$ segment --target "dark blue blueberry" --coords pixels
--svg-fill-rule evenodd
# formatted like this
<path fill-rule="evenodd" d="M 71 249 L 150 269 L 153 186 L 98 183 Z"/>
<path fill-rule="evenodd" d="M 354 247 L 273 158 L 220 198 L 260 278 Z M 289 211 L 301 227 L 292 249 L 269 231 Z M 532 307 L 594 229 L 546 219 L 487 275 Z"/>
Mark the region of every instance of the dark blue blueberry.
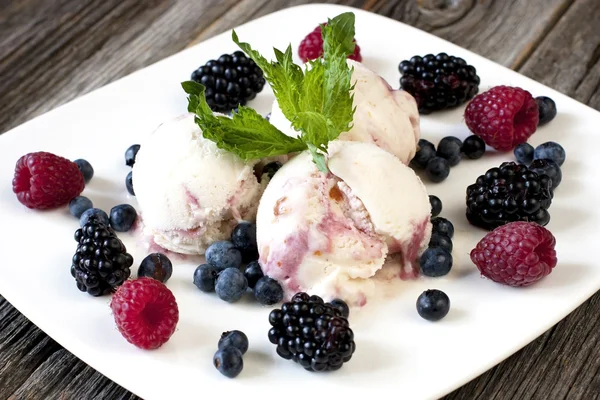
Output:
<path fill-rule="evenodd" d="M 443 248 L 439 247 L 428 247 L 422 255 L 420 259 L 420 265 L 422 274 L 431 277 L 439 277 L 448 274 L 452 267 L 453 260 L 450 252 Z"/>
<path fill-rule="evenodd" d="M 134 195 L 135 195 L 132 178 L 132 171 L 131 171 L 127 174 L 125 182 L 127 190 L 129 194 Z"/>
<path fill-rule="evenodd" d="M 552 189 L 556 189 L 562 180 L 562 172 L 559 166 L 554 161 L 547 159 L 535 159 L 529 167 L 531 171 L 535 172 L 539 175 L 547 175 L 551 180 L 551 185 Z"/>
<path fill-rule="evenodd" d="M 172 264 L 169 258 L 165 255 L 161 253 L 152 253 L 145 257 L 140 264 L 138 271 L 138 277 L 150 277 L 163 283 L 166 283 L 171 277 L 173 270 Z"/>
<path fill-rule="evenodd" d="M 455 137 L 449 136 L 443 138 L 439 143 L 437 149 L 436 155 L 443 158 L 447 160 L 450 166 L 454 166 L 458 164 L 462 157 L 462 150 L 463 144 L 461 140 Z"/>
<path fill-rule="evenodd" d="M 254 294 L 259 303 L 263 305 L 271 305 L 275 304 L 279 302 L 283 299 L 284 293 L 282 288 L 280 284 L 275 280 L 267 276 L 264 276 L 258 280 L 254 288 Z"/>
<path fill-rule="evenodd" d="M 346 302 L 341 299 L 335 299 L 329 302 L 333 307 L 334 307 L 339 310 L 344 318 L 348 318 L 350 312 L 349 307 Z"/>
<path fill-rule="evenodd" d="M 438 217 L 431 220 L 432 224 L 432 231 L 434 232 L 441 233 L 447 235 L 451 239 L 454 234 L 454 226 L 450 221 L 442 217 Z"/>
<path fill-rule="evenodd" d="M 545 96 L 540 96 L 535 99 L 537 103 L 539 111 L 539 121 L 538 126 L 544 125 L 553 120 L 557 113 L 556 105 L 554 101 L 550 98 Z"/>
<path fill-rule="evenodd" d="M 450 238 L 445 234 L 437 232 L 433 232 L 429 243 L 429 247 L 439 247 L 451 252 L 453 248 L 453 244 Z"/>
<path fill-rule="evenodd" d="M 219 270 L 215 267 L 211 265 L 207 264 L 202 264 L 196 268 L 193 277 L 193 282 L 195 286 L 199 289 L 204 292 L 213 292 L 215 289 L 215 285 Z"/>
<path fill-rule="evenodd" d="M 234 246 L 242 253 L 243 261 L 249 262 L 258 259 L 258 252 L 256 238 L 256 225 L 253 223 L 245 222 L 245 221 L 238 224 L 232 231 L 231 240 Z"/>
<path fill-rule="evenodd" d="M 225 349 L 219 350 L 215 353 L 213 359 L 213 363 L 215 367 L 220 373 L 229 378 L 234 378 L 239 375 L 243 368 L 243 357 L 241 352 L 237 348 L 233 347 L 229 347 Z"/>
<path fill-rule="evenodd" d="M 239 268 L 242 262 L 242 256 L 240 251 L 236 248 L 232 242 L 226 241 L 219 241 L 210 245 L 207 249 L 205 255 L 207 263 L 211 264 L 221 270 L 228 268 Z"/>
<path fill-rule="evenodd" d="M 71 200 L 68 205 L 71 215 L 77 218 L 81 218 L 81 215 L 87 210 L 93 208 L 93 204 L 91 200 L 84 196 L 78 196 Z"/>
<path fill-rule="evenodd" d="M 470 159 L 479 159 L 484 155 L 486 148 L 485 142 L 480 137 L 475 135 L 471 135 L 464 140 L 462 148 L 462 152 Z"/>
<path fill-rule="evenodd" d="M 558 166 L 562 166 L 566 158 L 566 154 L 564 148 L 559 144 L 555 142 L 550 141 L 539 145 L 535 149 L 533 157 L 535 159 L 548 159 L 554 161 Z"/>
<path fill-rule="evenodd" d="M 94 218 L 99 222 L 107 226 L 109 225 L 109 218 L 107 214 L 103 210 L 96 208 L 92 208 L 83 212 L 80 218 L 80 226 L 83 227 L 90 219 Z"/>
<path fill-rule="evenodd" d="M 282 167 L 282 163 L 278 161 L 274 161 L 267 164 L 263 167 L 263 174 L 267 174 L 270 179 L 272 179 L 276 172 Z"/>
<path fill-rule="evenodd" d="M 270 112 L 266 114 L 265 117 L 266 120 L 269 121 L 271 117 L 271 112 Z"/>
<path fill-rule="evenodd" d="M 137 213 L 134 207 L 128 204 L 123 204 L 113 207 L 110 211 L 110 224 L 113 229 L 118 232 L 125 232 L 130 230 L 135 222 L 137 218 Z"/>
<path fill-rule="evenodd" d="M 431 216 L 432 218 L 436 217 L 441 213 L 442 209 L 442 203 L 440 199 L 437 196 L 433 195 L 429 195 L 429 200 L 431 207 Z"/>
<path fill-rule="evenodd" d="M 424 139 L 419 139 L 417 151 L 415 155 L 411 161 L 411 165 L 418 168 L 422 169 L 426 168 L 427 165 L 430 160 L 435 157 L 436 152 L 435 147 L 432 143 Z"/>
<path fill-rule="evenodd" d="M 426 170 L 426 174 L 429 180 L 432 182 L 438 183 L 441 182 L 447 178 L 450 172 L 450 166 L 449 162 L 445 159 L 440 157 L 434 157 L 427 162 Z"/>
<path fill-rule="evenodd" d="M 140 148 L 140 144 L 134 144 L 127 149 L 125 153 L 125 162 L 127 166 L 132 167 L 135 163 L 136 156 Z"/>
<path fill-rule="evenodd" d="M 218 296 L 223 300 L 230 303 L 238 301 L 246 291 L 248 287 L 248 283 L 243 273 L 237 268 L 227 268 L 219 273 L 216 281 L 215 290 Z"/>
<path fill-rule="evenodd" d="M 218 342 L 218 350 L 224 350 L 225 348 L 232 347 L 238 349 L 243 355 L 247 352 L 249 345 L 248 337 L 242 332 L 238 330 L 231 331 L 223 332 Z"/>
<path fill-rule="evenodd" d="M 534 147 L 527 143 L 521 143 L 515 147 L 514 152 L 514 156 L 518 163 L 523 164 L 529 166 L 533 160 L 534 156 Z"/>
<path fill-rule="evenodd" d="M 255 286 L 258 280 L 264 276 L 264 274 L 258 261 L 253 261 L 248 263 L 245 269 L 244 274 L 247 280 L 249 288 L 253 289 Z"/>
<path fill-rule="evenodd" d="M 94 174 L 94 170 L 90 163 L 87 161 L 83 159 L 78 159 L 73 162 L 78 166 L 78 167 L 82 174 L 84 178 L 85 183 L 88 183 L 92 178 Z"/>
<path fill-rule="evenodd" d="M 450 307 L 450 298 L 443 292 L 436 289 L 430 289 L 422 293 L 418 298 L 416 303 L 417 311 L 422 318 L 431 321 L 437 321 L 442 319 L 448 314 Z"/>

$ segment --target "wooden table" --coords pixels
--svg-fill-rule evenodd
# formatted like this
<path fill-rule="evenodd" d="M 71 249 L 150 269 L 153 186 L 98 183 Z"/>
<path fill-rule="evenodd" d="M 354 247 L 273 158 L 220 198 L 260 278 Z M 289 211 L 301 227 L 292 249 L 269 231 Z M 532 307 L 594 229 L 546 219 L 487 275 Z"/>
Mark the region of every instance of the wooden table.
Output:
<path fill-rule="evenodd" d="M 282 8 L 313 1 L 293 0 L 2 0 L 0 7 L 0 132 L 4 132 L 67 101 L 242 23 Z M 379 13 L 420 28 L 460 45 L 554 88 L 600 111 L 600 1 L 595 0 L 340 0 L 334 1 Z M 600 399 L 600 294 L 597 294 L 570 315 L 522 350 L 473 381 L 449 395 L 445 399 Z M 133 399 L 137 397 L 99 374 L 60 346 L 0 297 L 0 399 Z"/>

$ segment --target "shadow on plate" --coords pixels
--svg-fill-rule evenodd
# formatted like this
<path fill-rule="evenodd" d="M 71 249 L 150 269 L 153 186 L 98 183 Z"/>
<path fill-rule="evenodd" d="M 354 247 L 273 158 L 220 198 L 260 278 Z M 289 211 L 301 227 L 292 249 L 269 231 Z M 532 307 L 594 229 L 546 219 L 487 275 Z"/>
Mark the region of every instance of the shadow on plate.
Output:
<path fill-rule="evenodd" d="M 240 374 L 239 378 L 250 379 L 254 379 L 271 371 L 275 363 L 274 359 L 275 355 L 250 349 L 244 355 L 244 371 Z"/>
<path fill-rule="evenodd" d="M 394 363 L 394 359 L 389 356 L 389 352 L 386 351 L 386 348 L 379 343 L 369 340 L 360 340 L 357 344 L 356 350 L 352 359 L 349 363 L 344 366 L 344 373 L 350 375 L 360 375 L 377 373 L 388 368 Z"/>
<path fill-rule="evenodd" d="M 548 226 L 547 227 L 552 233 L 563 233 L 570 230 L 579 228 L 582 223 L 589 222 L 589 214 L 580 209 L 574 207 L 570 208 L 566 208 L 553 205 L 550 207 L 549 211 L 551 218 Z"/>

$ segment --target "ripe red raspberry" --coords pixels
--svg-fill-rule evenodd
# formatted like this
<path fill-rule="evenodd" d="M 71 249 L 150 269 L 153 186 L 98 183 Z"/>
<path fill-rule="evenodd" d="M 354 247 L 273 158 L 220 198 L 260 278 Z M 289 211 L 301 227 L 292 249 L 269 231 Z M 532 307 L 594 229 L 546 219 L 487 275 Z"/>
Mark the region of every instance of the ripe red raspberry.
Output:
<path fill-rule="evenodd" d="M 47 209 L 54 208 L 68 204 L 70 200 L 78 196 L 83 190 L 85 186 L 83 175 L 75 163 L 62 157 L 46 152 L 35 152 L 24 155 L 17 161 L 12 185 L 19 201 L 30 209 Z"/>
<path fill-rule="evenodd" d="M 179 319 L 179 310 L 173 293 L 162 283 L 152 278 L 142 277 L 135 280 L 128 280 L 119 287 L 113 296 L 110 305 L 118 329 L 128 342 L 142 349 L 155 349 L 167 342 L 174 332 Z"/>
<path fill-rule="evenodd" d="M 539 111 L 536 101 L 529 92 L 517 87 L 497 86 L 474 97 L 465 110 L 465 120 L 468 127 L 473 133 L 479 136 L 490 146 L 500 151 L 510 151 L 519 144 L 526 142 L 531 135 L 536 131 L 539 119 Z"/>
<path fill-rule="evenodd" d="M 499 227 L 485 236 L 470 253 L 471 260 L 475 263 L 482 275 L 496 282 L 512 286 L 529 286 L 550 273 L 557 263 L 555 247 L 555 238 L 549 230 L 535 223 L 518 221 L 510 223 Z"/>
<path fill-rule="evenodd" d="M 323 54 L 323 41 L 322 37 L 321 26 L 318 26 L 301 41 L 299 48 L 299 56 L 303 62 L 316 59 Z M 360 52 L 360 48 L 357 43 L 355 46 L 354 53 L 347 57 L 361 63 L 362 59 Z M 356 40 L 354 40 L 355 44 Z"/>

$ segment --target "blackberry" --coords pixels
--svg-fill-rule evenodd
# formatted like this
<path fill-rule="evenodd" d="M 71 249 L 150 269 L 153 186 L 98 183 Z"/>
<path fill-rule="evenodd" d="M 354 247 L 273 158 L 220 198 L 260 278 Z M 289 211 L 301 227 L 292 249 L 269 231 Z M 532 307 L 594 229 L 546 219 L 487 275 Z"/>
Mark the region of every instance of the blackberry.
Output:
<path fill-rule="evenodd" d="M 467 187 L 466 194 L 466 201 L 467 205 L 466 216 L 471 224 L 490 230 L 510 222 L 521 221 L 529 221 L 544 226 L 549 222 L 550 216 L 548 212 L 553 196 L 552 181 L 550 177 L 544 174 L 538 174 L 522 164 L 517 164 L 513 162 L 505 162 L 498 168 L 491 168 L 485 174 L 478 177 L 475 183 Z"/>
<path fill-rule="evenodd" d="M 417 102 L 420 114 L 427 114 L 434 111 L 455 107 L 460 105 L 471 99 L 478 93 L 480 80 L 474 67 L 467 64 L 463 58 L 450 56 L 444 52 L 437 55 L 429 54 L 423 57 L 415 56 L 408 60 L 402 61 L 399 65 L 399 70 L 402 74 L 400 81 L 401 88 L 413 95 Z"/>
<path fill-rule="evenodd" d="M 354 334 L 350 328 L 348 321 L 337 306 L 322 301 L 319 297 L 300 292 L 293 296 L 291 302 L 284 303 L 280 309 L 274 309 L 269 316 L 269 321 L 272 326 L 268 333 L 269 341 L 277 346 L 277 354 L 283 358 L 294 361 L 309 371 L 333 371 L 341 368 L 344 363 L 350 361 L 355 350 Z"/>
<path fill-rule="evenodd" d="M 130 268 L 133 263 L 133 257 L 127 253 L 125 246 L 118 238 L 115 231 L 97 217 L 91 217 L 86 224 L 75 232 L 74 238 L 78 243 L 77 250 L 72 259 L 71 274 L 76 280 L 78 289 L 93 296 L 99 296 L 111 293 L 128 279 L 130 275 Z"/>
<path fill-rule="evenodd" d="M 200 67 L 191 74 L 191 79 L 207 87 L 205 93 L 207 103 L 213 111 L 220 112 L 228 112 L 234 109 L 240 105 L 244 105 L 250 100 L 254 99 L 257 93 L 261 92 L 266 82 L 263 76 L 262 70 L 257 66 L 253 60 L 249 58 L 241 51 L 237 51 L 232 54 L 223 54 L 216 60 L 210 60 L 204 65 Z"/>

